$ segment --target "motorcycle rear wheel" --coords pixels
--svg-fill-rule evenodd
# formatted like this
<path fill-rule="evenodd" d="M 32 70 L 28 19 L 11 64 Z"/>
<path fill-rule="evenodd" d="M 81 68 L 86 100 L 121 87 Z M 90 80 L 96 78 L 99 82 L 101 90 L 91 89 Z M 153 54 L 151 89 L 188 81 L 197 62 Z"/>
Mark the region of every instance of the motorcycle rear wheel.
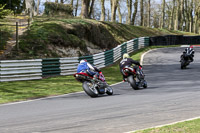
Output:
<path fill-rule="evenodd" d="M 88 95 L 93 98 L 96 97 L 98 97 L 98 92 L 96 88 L 93 88 L 93 84 L 90 82 L 86 81 L 82 83 L 84 84 L 82 86 L 87 95 Z"/>
<path fill-rule="evenodd" d="M 185 61 L 181 61 L 181 69 L 184 69 L 185 67 Z"/>
<path fill-rule="evenodd" d="M 139 89 L 136 83 L 136 81 L 133 76 L 134 75 L 130 75 L 127 79 L 131 86 L 134 90 L 138 90 Z"/>

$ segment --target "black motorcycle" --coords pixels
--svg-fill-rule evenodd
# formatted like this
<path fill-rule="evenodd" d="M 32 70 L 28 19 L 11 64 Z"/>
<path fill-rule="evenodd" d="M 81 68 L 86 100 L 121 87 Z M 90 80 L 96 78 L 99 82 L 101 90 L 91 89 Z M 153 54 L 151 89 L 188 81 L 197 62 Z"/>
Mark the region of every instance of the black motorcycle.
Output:
<path fill-rule="evenodd" d="M 188 66 L 190 64 L 191 60 L 191 58 L 193 58 L 191 53 L 189 51 L 185 52 L 185 50 L 181 56 L 181 61 L 180 59 L 181 65 L 181 69 L 185 69 L 187 65 Z"/>
<path fill-rule="evenodd" d="M 99 77 L 96 79 L 93 78 L 93 77 L 86 73 L 78 73 L 74 74 L 75 79 L 80 82 L 82 83 L 83 90 L 87 93 L 86 94 L 93 98 L 106 93 L 106 94 L 111 95 L 113 94 L 113 89 L 106 83 L 104 75 L 103 76 L 102 72 L 99 72 Z"/>
<path fill-rule="evenodd" d="M 141 87 L 146 88 L 147 88 L 147 83 L 145 79 L 144 80 L 145 76 L 142 70 L 142 67 L 140 66 L 136 67 L 136 69 L 135 69 L 132 67 L 125 66 L 123 69 L 123 73 L 124 73 L 126 77 L 127 75 L 127 80 L 128 82 L 134 90 L 137 90 L 141 88 Z"/>

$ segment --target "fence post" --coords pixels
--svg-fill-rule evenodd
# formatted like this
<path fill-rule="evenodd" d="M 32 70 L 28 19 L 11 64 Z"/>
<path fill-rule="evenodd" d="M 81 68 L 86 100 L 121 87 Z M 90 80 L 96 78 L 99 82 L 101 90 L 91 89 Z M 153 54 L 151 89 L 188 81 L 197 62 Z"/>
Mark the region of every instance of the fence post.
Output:
<path fill-rule="evenodd" d="M 17 50 L 19 50 L 18 39 L 18 22 L 16 22 L 16 42 Z"/>

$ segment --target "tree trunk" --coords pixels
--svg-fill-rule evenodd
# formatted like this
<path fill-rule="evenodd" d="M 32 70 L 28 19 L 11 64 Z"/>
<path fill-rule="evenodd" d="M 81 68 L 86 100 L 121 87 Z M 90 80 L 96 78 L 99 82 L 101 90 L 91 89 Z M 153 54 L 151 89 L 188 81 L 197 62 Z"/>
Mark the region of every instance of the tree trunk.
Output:
<path fill-rule="evenodd" d="M 184 0 L 181 0 L 181 15 L 180 13 L 181 17 L 180 27 L 183 32 L 183 29 L 184 31 L 183 26 L 185 20 L 184 9 L 184 3 L 185 5 Z"/>
<path fill-rule="evenodd" d="M 71 0 L 71 4 L 73 8 L 73 0 Z"/>
<path fill-rule="evenodd" d="M 191 0 L 189 12 L 189 17 L 190 21 L 189 19 L 190 24 L 188 25 L 190 25 L 189 28 L 189 32 L 192 32 L 193 22 L 193 0 Z"/>
<path fill-rule="evenodd" d="M 134 7 L 134 12 L 132 16 L 132 22 L 131 20 L 132 25 L 135 25 L 135 20 L 137 13 L 138 4 L 138 0 L 135 0 Z"/>
<path fill-rule="evenodd" d="M 73 10 L 74 11 L 74 6 L 73 5 L 74 3 L 73 2 L 75 1 L 71 0 L 72 11 Z M 72 12 L 72 16 L 74 13 L 74 12 Z"/>
<path fill-rule="evenodd" d="M 154 10 L 153 21 L 153 27 L 155 28 L 159 28 L 159 17 L 158 12 Z"/>
<path fill-rule="evenodd" d="M 140 26 L 144 26 L 144 20 L 143 22 L 144 16 L 142 15 L 144 15 L 143 11 L 144 13 L 143 4 L 143 0 L 140 0 L 140 11 L 141 21 Z"/>
<path fill-rule="evenodd" d="M 161 28 L 162 30 L 164 28 L 165 16 L 165 0 L 163 0 L 162 5 L 162 15 Z"/>
<path fill-rule="evenodd" d="M 65 2 L 63 0 L 59 0 L 61 1 L 59 2 L 63 4 Z"/>
<path fill-rule="evenodd" d="M 177 4 L 176 17 L 174 30 L 178 30 L 179 20 L 179 16 L 180 4 L 180 0 L 176 0 L 177 2 Z"/>
<path fill-rule="evenodd" d="M 93 11 L 94 4 L 95 0 L 92 0 L 91 5 L 89 11 L 89 18 L 91 18 L 91 15 Z"/>
<path fill-rule="evenodd" d="M 82 0 L 82 4 L 81 13 L 81 18 L 89 18 L 88 13 L 89 6 L 90 2 L 90 0 Z"/>
<path fill-rule="evenodd" d="M 175 27 L 173 27 L 174 21 L 174 16 L 175 4 L 175 0 L 173 0 L 173 5 L 170 18 L 168 19 L 170 19 L 169 26 L 169 30 L 171 30 Z"/>
<path fill-rule="evenodd" d="M 32 20 L 32 19 L 34 15 L 34 0 L 27 0 L 25 1 L 26 7 L 26 11 L 28 14 L 31 20 Z"/>
<path fill-rule="evenodd" d="M 196 0 L 195 1 L 195 5 L 194 3 L 195 7 L 195 11 L 194 16 L 195 14 L 194 19 L 194 23 L 193 28 L 194 26 L 193 31 L 194 33 L 198 33 L 198 26 L 199 28 L 198 23 L 199 13 L 200 7 L 199 2 Z"/>
<path fill-rule="evenodd" d="M 185 31 L 189 32 L 189 26 L 190 28 L 189 23 L 190 20 L 189 15 L 189 9 L 191 9 L 187 6 L 189 5 L 188 0 L 185 0 L 185 10 L 186 22 L 185 21 L 186 26 L 185 24 L 186 28 L 185 27 L 186 30 Z"/>
<path fill-rule="evenodd" d="M 198 20 L 198 34 L 200 34 L 200 20 Z"/>
<path fill-rule="evenodd" d="M 131 24 L 131 20 L 132 8 L 132 0 L 128 0 L 126 1 L 127 5 L 128 13 L 128 17 L 127 24 Z"/>
<path fill-rule="evenodd" d="M 112 10 L 111 14 L 112 12 L 111 17 L 111 22 L 115 22 L 116 18 L 116 11 L 118 3 L 118 0 L 111 0 L 112 2 Z"/>
<path fill-rule="evenodd" d="M 145 9 L 144 12 L 143 17 L 144 15 L 143 20 L 143 26 L 147 27 L 148 17 L 148 2 L 145 0 L 144 3 L 143 8 Z"/>
<path fill-rule="evenodd" d="M 100 19 L 101 21 L 105 21 L 105 8 L 104 3 L 105 5 L 105 0 L 101 0 L 101 18 Z"/>
<path fill-rule="evenodd" d="M 76 6 L 75 9 L 75 16 L 77 16 L 77 12 L 79 4 L 79 0 L 77 0 Z"/>
<path fill-rule="evenodd" d="M 37 17 L 39 14 L 39 10 L 40 0 L 37 0 Z"/>
<path fill-rule="evenodd" d="M 110 14 L 108 9 L 108 15 L 107 19 L 109 20 L 106 21 L 110 21 L 110 16 L 109 18 Z"/>
<path fill-rule="evenodd" d="M 118 10 L 119 22 L 120 23 L 122 23 L 122 15 L 120 9 L 120 3 L 118 1 L 118 8 L 117 6 Z"/>
<path fill-rule="evenodd" d="M 148 0 L 148 16 L 147 27 L 150 27 L 150 8 L 151 4 L 150 6 L 150 0 Z"/>
<path fill-rule="evenodd" d="M 55 3 L 58 3 L 58 0 L 55 0 Z"/>

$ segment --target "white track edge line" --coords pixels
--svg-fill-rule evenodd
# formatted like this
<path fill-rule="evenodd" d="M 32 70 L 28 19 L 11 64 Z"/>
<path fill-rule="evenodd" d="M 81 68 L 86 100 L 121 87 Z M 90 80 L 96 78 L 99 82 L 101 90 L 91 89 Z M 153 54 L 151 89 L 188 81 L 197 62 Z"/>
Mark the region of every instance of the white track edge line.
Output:
<path fill-rule="evenodd" d="M 149 50 L 141 55 L 140 64 L 143 65 L 143 60 L 145 55 L 150 52 L 158 49 L 152 49 L 150 50 Z"/>
<path fill-rule="evenodd" d="M 133 132 L 144 130 L 153 128 L 157 128 L 167 126 L 176 124 L 182 122 L 191 121 L 192 120 L 199 119 L 200 117 L 199 115 L 199 117 L 195 117 L 187 119 L 174 122 L 166 124 L 155 126 L 147 128 L 135 130 L 127 132 L 124 133 L 135 133 Z"/>

